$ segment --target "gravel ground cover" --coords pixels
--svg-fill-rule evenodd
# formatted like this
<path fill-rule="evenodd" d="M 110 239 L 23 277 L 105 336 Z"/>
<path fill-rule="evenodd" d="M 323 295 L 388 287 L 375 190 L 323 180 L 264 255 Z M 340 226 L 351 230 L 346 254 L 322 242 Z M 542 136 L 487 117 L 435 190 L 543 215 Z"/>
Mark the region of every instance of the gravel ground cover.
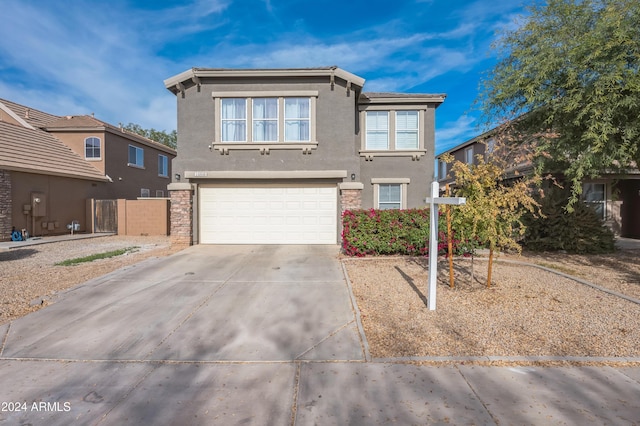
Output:
<path fill-rule="evenodd" d="M 169 237 L 150 237 L 106 236 L 97 238 L 59 242 L 24 247 L 7 251 L 0 251 L 0 324 L 2 324 L 46 306 L 56 293 L 123 267 L 136 263 L 153 256 L 165 256 L 179 249 L 170 247 Z M 120 256 L 69 266 L 59 266 L 54 264 L 62 261 L 130 247 L 138 247 L 134 251 Z"/>
<path fill-rule="evenodd" d="M 449 288 L 447 260 L 440 261 L 437 294 L 437 310 L 427 310 L 427 260 L 423 258 L 382 258 L 346 259 L 344 261 L 362 317 L 363 326 L 372 356 L 376 358 L 446 356 L 565 356 L 588 357 L 640 357 L 640 305 L 628 301 L 534 267 L 497 262 L 494 266 L 492 288 L 485 288 L 487 261 L 475 259 L 471 280 L 471 259 L 455 259 L 455 288 Z M 640 251 L 635 250 L 604 256 L 530 255 L 505 258 L 539 264 L 581 277 L 593 283 L 635 297 L 640 294 Z"/>

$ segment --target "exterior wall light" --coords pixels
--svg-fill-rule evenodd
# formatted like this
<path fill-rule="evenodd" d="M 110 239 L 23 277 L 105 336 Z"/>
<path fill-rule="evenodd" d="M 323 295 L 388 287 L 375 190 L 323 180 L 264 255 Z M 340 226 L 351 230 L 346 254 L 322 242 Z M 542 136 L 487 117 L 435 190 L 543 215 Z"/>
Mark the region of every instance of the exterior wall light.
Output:
<path fill-rule="evenodd" d="M 352 181 L 355 181 L 356 176 L 355 173 L 352 173 L 351 176 L 350 175 Z"/>
<path fill-rule="evenodd" d="M 181 177 L 182 176 L 178 173 L 175 174 L 175 179 L 176 181 L 180 181 Z"/>

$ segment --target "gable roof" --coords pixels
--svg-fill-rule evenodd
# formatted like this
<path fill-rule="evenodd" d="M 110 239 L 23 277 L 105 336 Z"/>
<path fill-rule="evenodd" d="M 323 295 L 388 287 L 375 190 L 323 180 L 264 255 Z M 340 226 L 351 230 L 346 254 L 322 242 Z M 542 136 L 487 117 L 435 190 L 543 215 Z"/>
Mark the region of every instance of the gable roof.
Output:
<path fill-rule="evenodd" d="M 99 181 L 108 181 L 107 177 L 60 141 L 44 131 L 37 129 L 0 121 L 0 169 L 40 174 L 60 176 Z"/>
<path fill-rule="evenodd" d="M 146 145 L 175 156 L 177 151 L 165 145 L 119 127 L 114 126 L 106 122 L 99 120 L 92 116 L 86 115 L 79 116 L 70 116 L 60 117 L 48 123 L 45 127 L 46 131 L 54 133 L 58 131 L 86 131 L 90 129 L 103 131 L 119 135 L 141 144 Z"/>
<path fill-rule="evenodd" d="M 10 111 L 21 120 L 34 127 L 43 127 L 48 123 L 56 120 L 61 117 L 41 111 L 0 98 L 0 108 L 8 112 Z"/>

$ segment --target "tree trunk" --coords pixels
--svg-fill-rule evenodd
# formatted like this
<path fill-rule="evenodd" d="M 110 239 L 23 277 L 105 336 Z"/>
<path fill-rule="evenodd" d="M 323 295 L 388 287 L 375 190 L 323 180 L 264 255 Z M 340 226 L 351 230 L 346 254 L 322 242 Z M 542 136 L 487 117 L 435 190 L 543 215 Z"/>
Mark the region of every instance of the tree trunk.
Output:
<path fill-rule="evenodd" d="M 490 247 L 489 252 L 488 270 L 487 281 L 487 288 L 490 288 L 491 286 L 492 264 L 493 266 L 493 247 Z"/>

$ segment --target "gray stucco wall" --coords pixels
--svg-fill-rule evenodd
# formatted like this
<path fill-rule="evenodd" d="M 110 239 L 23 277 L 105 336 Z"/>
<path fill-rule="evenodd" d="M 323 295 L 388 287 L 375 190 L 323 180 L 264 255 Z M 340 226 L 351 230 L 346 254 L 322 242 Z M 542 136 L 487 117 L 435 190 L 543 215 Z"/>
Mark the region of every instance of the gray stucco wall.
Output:
<path fill-rule="evenodd" d="M 356 149 L 356 137 L 357 93 L 351 91 L 349 97 L 345 87 L 336 82 L 332 90 L 328 79 L 300 79 L 295 82 L 283 82 L 275 79 L 271 81 L 264 81 L 259 84 L 229 80 L 218 80 L 209 83 L 205 80 L 199 90 L 194 86 L 187 88 L 183 97 L 178 93 L 178 155 L 173 164 L 173 172 L 182 174 L 186 171 L 211 170 L 219 171 L 242 170 L 260 171 L 264 170 L 279 171 L 310 170 L 347 170 L 347 175 L 354 173 L 359 176 L 359 160 Z M 318 147 L 309 154 L 303 154 L 302 149 L 271 150 L 269 154 L 262 155 L 256 150 L 245 151 L 231 150 L 228 155 L 222 155 L 215 149 L 208 148 L 214 139 L 215 129 L 215 104 L 211 92 L 225 91 L 297 91 L 295 90 L 318 91 L 316 121 Z"/>
<path fill-rule="evenodd" d="M 358 105 L 358 93 L 352 90 L 348 93 L 343 82 L 337 78 L 333 89 L 327 77 L 309 77 L 304 78 L 281 78 L 261 79 L 259 83 L 252 79 L 224 78 L 210 79 L 202 78 L 200 88 L 189 83 L 183 94 L 176 94 L 178 109 L 178 154 L 173 163 L 173 172 L 184 176 L 185 171 L 285 171 L 314 170 L 346 170 L 346 182 L 351 182 L 351 173 L 356 175 L 355 181 L 364 183 L 362 194 L 362 208 L 372 208 L 374 200 L 372 178 L 408 178 L 411 182 L 407 188 L 407 208 L 424 207 L 424 198 L 429 196 L 430 183 L 434 174 L 434 106 L 428 107 L 425 118 L 424 146 L 428 152 L 416 162 L 410 157 L 375 157 L 372 162 L 359 155 L 361 144 Z M 257 150 L 230 150 L 228 155 L 223 155 L 217 150 L 209 147 L 214 140 L 215 132 L 215 105 L 212 92 L 244 92 L 287 91 L 317 91 L 316 133 L 318 145 L 310 154 L 303 154 L 301 149 L 283 150 L 271 150 L 268 155 L 263 155 Z M 196 183 L 207 182 L 197 178 Z"/>

